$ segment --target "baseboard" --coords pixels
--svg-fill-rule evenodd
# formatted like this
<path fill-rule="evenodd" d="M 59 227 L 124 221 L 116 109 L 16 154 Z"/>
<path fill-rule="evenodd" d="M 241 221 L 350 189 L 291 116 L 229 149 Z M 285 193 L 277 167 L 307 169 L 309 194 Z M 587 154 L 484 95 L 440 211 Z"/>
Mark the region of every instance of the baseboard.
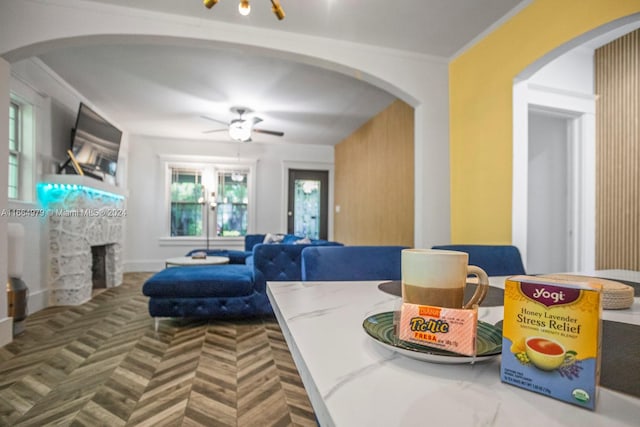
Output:
<path fill-rule="evenodd" d="M 123 272 L 157 272 L 162 270 L 165 268 L 165 264 L 164 260 L 141 260 L 137 261 L 127 261 L 123 263 Z"/>
<path fill-rule="evenodd" d="M 28 303 L 27 306 L 27 315 L 32 314 L 37 312 L 45 308 L 49 307 L 49 291 L 45 289 L 34 292 L 29 291 Z"/>
<path fill-rule="evenodd" d="M 6 317 L 8 318 L 0 319 L 0 347 L 1 347 L 9 343 L 13 340 L 13 319 L 10 317 Z"/>

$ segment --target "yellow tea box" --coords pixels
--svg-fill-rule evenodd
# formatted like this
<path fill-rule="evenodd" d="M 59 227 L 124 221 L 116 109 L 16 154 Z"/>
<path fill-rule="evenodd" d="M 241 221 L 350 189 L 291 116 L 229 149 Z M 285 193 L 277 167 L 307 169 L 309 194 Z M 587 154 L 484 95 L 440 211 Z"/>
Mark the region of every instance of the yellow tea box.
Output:
<path fill-rule="evenodd" d="M 599 380 L 600 362 L 601 308 L 601 286 L 596 283 L 590 283 L 587 278 L 581 281 L 551 279 L 528 276 L 515 276 L 505 280 L 503 335 L 501 378 L 504 382 L 590 409 L 595 409 L 596 393 Z"/>
<path fill-rule="evenodd" d="M 400 320 L 397 326 L 399 340 L 405 341 L 449 351 L 465 355 L 472 356 L 476 354 L 477 309 L 458 309 L 403 303 L 400 312 Z"/>

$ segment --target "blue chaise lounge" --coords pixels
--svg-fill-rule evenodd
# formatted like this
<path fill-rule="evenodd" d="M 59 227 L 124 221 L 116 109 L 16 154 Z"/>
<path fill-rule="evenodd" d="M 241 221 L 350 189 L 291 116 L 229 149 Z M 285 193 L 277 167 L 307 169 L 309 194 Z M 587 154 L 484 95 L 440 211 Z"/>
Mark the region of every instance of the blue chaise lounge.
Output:
<path fill-rule="evenodd" d="M 247 251 L 245 264 L 232 264 L 207 266 L 169 267 L 155 274 L 144 283 L 142 293 L 149 297 L 149 314 L 156 319 L 156 330 L 159 317 L 184 317 L 226 319 L 231 318 L 242 318 L 269 314 L 273 312 L 266 294 L 266 281 L 277 281 L 301 280 L 301 253 L 304 248 L 319 245 L 323 246 L 340 245 L 340 243 L 321 240 L 312 241 L 304 244 L 286 243 L 273 244 L 267 243 L 254 243 L 250 252 Z M 260 238 L 254 238 L 254 242 Z"/>

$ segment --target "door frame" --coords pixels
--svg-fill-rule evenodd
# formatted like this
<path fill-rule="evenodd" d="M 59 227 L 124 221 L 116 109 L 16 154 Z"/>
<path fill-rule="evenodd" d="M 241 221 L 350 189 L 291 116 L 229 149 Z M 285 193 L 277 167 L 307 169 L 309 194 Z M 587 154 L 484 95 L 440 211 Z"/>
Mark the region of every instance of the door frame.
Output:
<path fill-rule="evenodd" d="M 513 91 L 513 177 L 512 200 L 512 242 L 521 252 L 525 268 L 527 263 L 528 185 L 528 111 L 542 112 L 570 119 L 569 140 L 569 172 L 568 176 L 569 194 L 568 208 L 569 216 L 568 226 L 571 232 L 568 248 L 569 252 L 567 256 L 569 271 L 591 271 L 595 269 L 595 202 L 596 180 L 595 113 L 595 96 L 576 93 L 529 83 L 525 80 L 514 83 Z"/>
<path fill-rule="evenodd" d="M 328 234 L 328 216 L 329 208 L 328 201 L 329 179 L 329 174 L 328 170 L 288 169 L 288 179 L 287 206 L 287 234 L 295 234 L 296 198 L 296 191 L 294 182 L 292 182 L 292 178 L 295 180 L 316 180 L 320 182 L 320 187 L 319 226 L 317 239 L 327 240 Z"/>
<path fill-rule="evenodd" d="M 311 162 L 289 161 L 282 161 L 281 173 L 282 175 L 281 200 L 281 212 L 280 216 L 281 220 L 280 229 L 285 233 L 287 229 L 287 224 L 289 177 L 289 169 L 311 170 L 322 171 L 327 171 L 329 180 L 328 191 L 328 209 L 327 226 L 328 240 L 334 240 L 334 184 L 335 168 L 333 163 L 319 162 Z"/>

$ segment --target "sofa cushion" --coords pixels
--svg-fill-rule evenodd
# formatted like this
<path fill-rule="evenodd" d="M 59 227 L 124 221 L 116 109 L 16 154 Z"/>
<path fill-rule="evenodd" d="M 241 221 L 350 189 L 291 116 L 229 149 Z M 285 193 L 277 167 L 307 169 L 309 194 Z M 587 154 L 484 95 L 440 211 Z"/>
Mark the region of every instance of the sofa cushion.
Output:
<path fill-rule="evenodd" d="M 329 241 L 321 239 L 312 239 L 311 241 L 311 245 L 316 246 L 335 246 L 336 244 L 336 242 Z M 342 245 L 340 244 L 339 244 L 340 246 Z"/>
<path fill-rule="evenodd" d="M 253 268 L 254 262 L 254 258 L 252 254 L 245 259 L 245 264 L 250 267 Z"/>
<path fill-rule="evenodd" d="M 254 285 L 252 268 L 245 265 L 227 264 L 229 265 L 203 266 L 171 267 L 160 271 L 147 280 L 143 286 L 143 294 L 152 297 L 234 297 L 252 294 Z"/>
<path fill-rule="evenodd" d="M 284 234 L 277 234 L 267 233 L 262 243 L 267 244 L 276 244 L 283 243 L 285 236 Z"/>
<path fill-rule="evenodd" d="M 271 233 L 267 233 L 262 243 L 267 244 L 293 244 L 297 243 L 301 240 L 306 239 L 310 241 L 312 240 L 303 236 L 299 236 L 292 234 L 285 234 L 277 233 L 273 234 Z"/>
<path fill-rule="evenodd" d="M 302 250 L 301 273 L 302 281 L 336 281 L 343 280 L 347 281 L 362 280 L 401 280 L 401 253 L 405 246 L 324 246 L 312 245 Z"/>
<path fill-rule="evenodd" d="M 509 245 L 474 245 L 456 244 L 454 245 L 437 245 L 432 247 L 432 249 L 450 250 L 465 252 L 469 254 L 468 264 L 480 267 L 486 272 L 488 276 L 498 276 L 521 275 L 526 274 L 521 257 L 521 255 L 517 247 Z"/>
<path fill-rule="evenodd" d="M 294 244 L 298 241 L 305 238 L 303 237 L 305 236 L 298 236 L 291 234 L 287 234 L 285 235 L 284 235 L 282 243 L 287 244 Z"/>
<path fill-rule="evenodd" d="M 266 236 L 265 234 L 249 234 L 245 235 L 245 251 L 252 251 L 255 245 L 263 243 Z"/>
<path fill-rule="evenodd" d="M 230 260 L 230 264 L 245 264 L 246 258 L 252 254 L 252 252 L 250 251 L 231 250 L 227 250 L 227 256 L 228 256 Z"/>

